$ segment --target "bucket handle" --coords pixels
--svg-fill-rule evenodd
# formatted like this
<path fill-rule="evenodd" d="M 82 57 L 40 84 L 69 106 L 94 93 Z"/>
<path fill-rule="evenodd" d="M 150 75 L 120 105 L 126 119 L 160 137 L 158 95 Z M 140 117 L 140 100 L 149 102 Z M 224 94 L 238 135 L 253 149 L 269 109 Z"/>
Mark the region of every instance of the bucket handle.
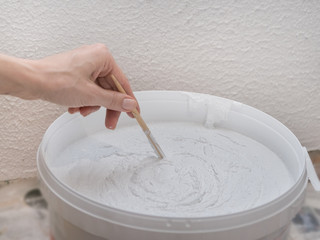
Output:
<path fill-rule="evenodd" d="M 320 181 L 318 177 L 313 164 L 308 153 L 307 149 L 304 146 L 303 149 L 305 155 L 307 171 L 308 177 L 315 191 L 320 191 Z"/>

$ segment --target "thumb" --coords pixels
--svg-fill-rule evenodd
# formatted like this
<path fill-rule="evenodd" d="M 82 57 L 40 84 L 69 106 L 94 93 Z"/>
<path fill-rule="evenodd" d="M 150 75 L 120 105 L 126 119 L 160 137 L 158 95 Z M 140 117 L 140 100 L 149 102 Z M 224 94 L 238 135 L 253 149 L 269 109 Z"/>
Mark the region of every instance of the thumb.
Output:
<path fill-rule="evenodd" d="M 116 111 L 129 112 L 133 111 L 138 105 L 135 99 L 129 95 L 125 94 L 115 91 L 111 90 L 107 90 L 96 86 L 96 92 L 95 96 L 97 97 L 97 105 L 102 106 L 108 109 L 114 110 Z"/>

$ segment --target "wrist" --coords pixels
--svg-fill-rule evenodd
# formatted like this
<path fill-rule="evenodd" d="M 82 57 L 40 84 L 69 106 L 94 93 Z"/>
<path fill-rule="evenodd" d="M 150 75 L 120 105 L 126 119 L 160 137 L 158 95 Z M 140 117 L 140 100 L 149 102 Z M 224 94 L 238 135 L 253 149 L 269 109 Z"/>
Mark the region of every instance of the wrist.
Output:
<path fill-rule="evenodd" d="M 0 53 L 0 94 L 5 94 L 14 96 L 19 97 L 25 99 L 38 99 L 40 95 L 39 86 L 39 82 L 37 74 L 37 69 L 35 63 L 35 61 L 18 58 L 2 55 Z"/>

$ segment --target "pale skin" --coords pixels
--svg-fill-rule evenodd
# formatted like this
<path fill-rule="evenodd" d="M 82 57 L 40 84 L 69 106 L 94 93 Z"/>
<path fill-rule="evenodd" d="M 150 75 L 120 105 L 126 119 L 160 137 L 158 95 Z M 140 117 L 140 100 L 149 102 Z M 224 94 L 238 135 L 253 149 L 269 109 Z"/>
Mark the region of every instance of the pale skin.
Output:
<path fill-rule="evenodd" d="M 102 106 L 107 108 L 105 120 L 105 124 L 107 128 L 111 129 L 115 128 L 121 112 L 127 112 L 129 116 L 133 117 L 131 113 L 135 108 L 139 108 L 127 78 L 116 63 L 108 49 L 102 44 L 96 44 L 85 46 L 66 52 L 51 56 L 38 60 L 21 59 L 0 54 L 0 94 L 12 95 L 23 99 L 27 99 L 31 100 L 40 99 L 68 107 L 68 113 L 73 113 L 80 112 L 81 115 L 86 116 L 98 110 Z M 125 90 L 127 94 L 123 94 L 118 92 L 110 76 L 111 74 L 115 75 L 118 80 Z"/>

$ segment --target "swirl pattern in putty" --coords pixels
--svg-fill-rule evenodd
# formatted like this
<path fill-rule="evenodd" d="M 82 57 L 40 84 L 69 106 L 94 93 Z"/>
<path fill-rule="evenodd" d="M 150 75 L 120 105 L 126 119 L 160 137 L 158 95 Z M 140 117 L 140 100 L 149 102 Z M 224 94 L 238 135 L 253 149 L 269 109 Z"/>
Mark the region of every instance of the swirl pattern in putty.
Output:
<path fill-rule="evenodd" d="M 258 206 L 274 199 L 286 191 L 293 183 L 293 179 L 281 159 L 269 149 L 254 140 L 235 132 L 223 129 L 215 129 L 207 128 L 199 124 L 183 122 L 151 123 L 150 128 L 166 155 L 166 159 L 158 160 L 148 142 L 138 126 L 129 126 L 120 128 L 114 131 L 103 131 L 82 139 L 67 147 L 56 160 L 51 162 L 50 167 L 54 174 L 63 182 L 79 193 L 93 200 L 114 208 L 148 215 L 174 217 L 203 217 L 223 215 L 238 212 Z"/>

